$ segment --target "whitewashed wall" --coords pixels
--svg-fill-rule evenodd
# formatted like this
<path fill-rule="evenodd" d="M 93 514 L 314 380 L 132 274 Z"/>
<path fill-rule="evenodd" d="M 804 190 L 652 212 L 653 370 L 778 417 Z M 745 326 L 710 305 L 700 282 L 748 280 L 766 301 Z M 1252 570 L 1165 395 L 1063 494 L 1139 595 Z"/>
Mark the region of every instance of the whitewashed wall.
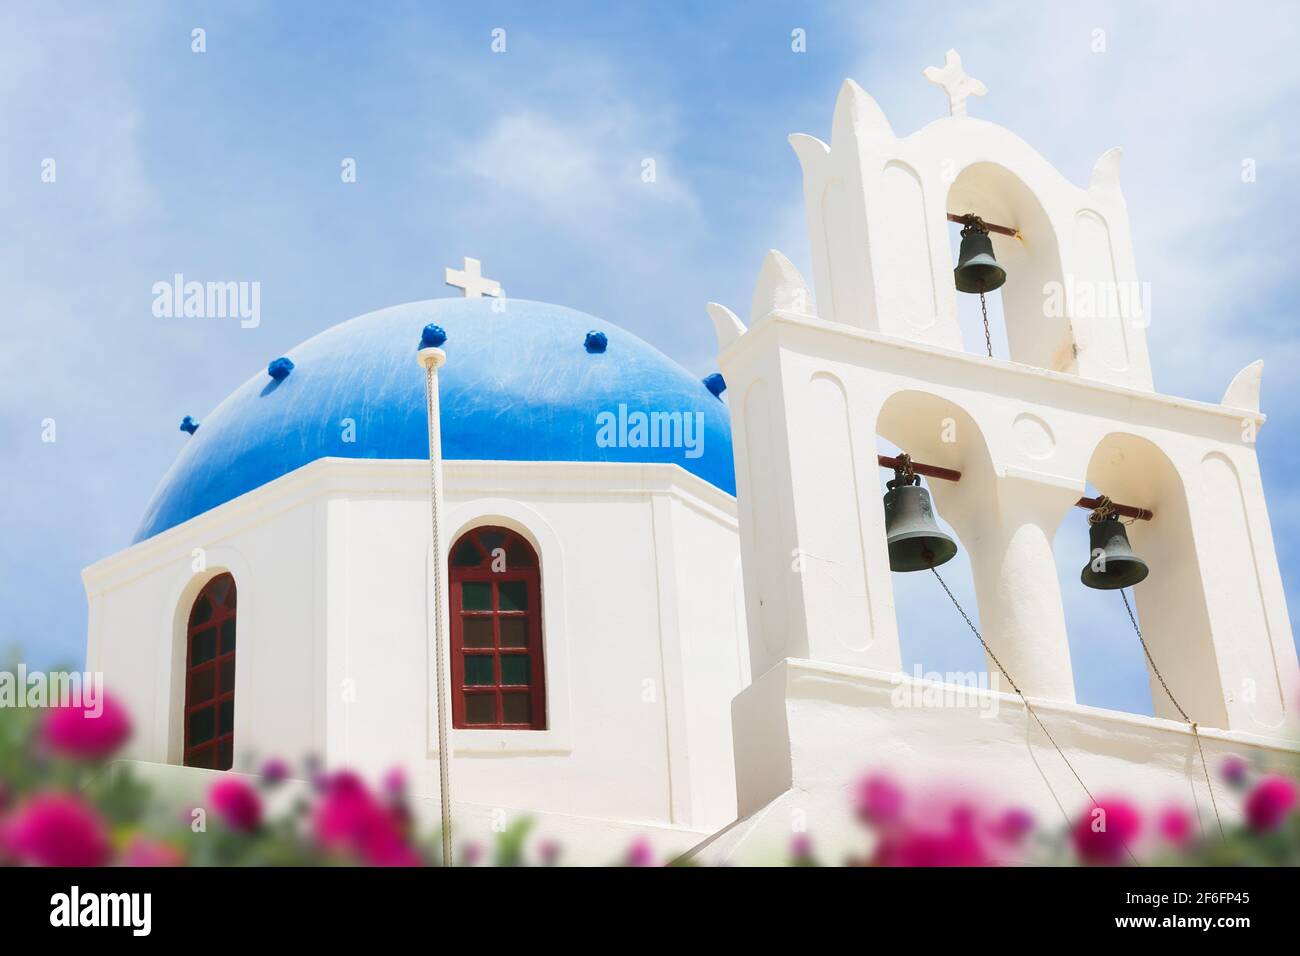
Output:
<path fill-rule="evenodd" d="M 673 465 L 448 462 L 442 544 L 446 550 L 461 531 L 478 524 L 506 524 L 530 538 L 541 557 L 548 712 L 547 731 L 453 730 L 452 778 L 457 798 L 465 803 L 652 824 L 707 833 L 736 817 L 729 706 L 748 674 L 747 648 L 734 594 L 739 559 L 733 499 Z M 141 761 L 179 762 L 184 623 L 193 596 L 211 574 L 231 570 L 239 588 L 235 770 L 252 771 L 265 756 L 323 755 L 329 764 L 375 773 L 400 765 L 423 797 L 437 796 L 436 736 L 431 692 L 428 477 L 425 463 L 324 459 L 88 568 L 84 576 L 91 607 L 88 660 L 130 707 L 139 727 L 129 755 Z M 206 548 L 208 572 L 192 574 L 191 553 Z"/>

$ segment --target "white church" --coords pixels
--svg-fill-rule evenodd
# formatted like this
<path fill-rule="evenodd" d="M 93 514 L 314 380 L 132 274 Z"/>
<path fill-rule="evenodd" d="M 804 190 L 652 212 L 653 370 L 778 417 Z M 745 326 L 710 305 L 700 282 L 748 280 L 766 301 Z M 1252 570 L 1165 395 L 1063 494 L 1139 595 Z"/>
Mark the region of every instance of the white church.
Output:
<path fill-rule="evenodd" d="M 953 53 L 925 74 L 947 94 L 951 114 L 900 137 L 875 101 L 851 80 L 839 91 L 828 144 L 809 134 L 789 137 L 802 169 L 813 269 L 811 284 L 777 251 L 762 264 L 747 320 L 711 302 L 721 375 L 701 380 L 617 325 L 558 305 L 511 299 L 470 260 L 447 278 L 462 294 L 373 311 L 317 334 L 247 381 L 195 425 L 154 494 L 132 545 L 84 570 L 89 615 L 87 663 L 129 707 L 137 728 L 128 756 L 139 772 L 184 793 L 201 794 L 217 771 L 254 773 L 269 756 L 378 773 L 402 767 L 434 824 L 440 796 L 437 673 L 445 669 L 451 809 L 458 838 L 487 840 L 503 818 L 525 813 L 576 862 L 612 862 L 636 839 L 707 862 L 778 861 L 794 830 L 807 829 L 827 856 L 862 843 L 850 791 L 865 769 L 981 786 L 1050 820 L 1087 806 L 1076 772 L 1093 793 L 1116 791 L 1239 812 L 1204 772 L 1229 752 L 1269 764 L 1296 757 L 1293 729 L 1300 675 L 1256 454 L 1262 362 L 1243 368 L 1214 405 L 1155 391 L 1140 304 L 1119 293 L 1110 309 L 1072 293 L 1051 304 L 1049 290 L 1130 290 L 1138 280 L 1116 149 L 1101 155 L 1086 186 L 1073 185 L 1015 133 L 967 114 L 968 97 L 985 93 Z M 982 639 L 1030 705 L 1002 680 L 994 708 L 895 706 L 903 675 L 891 561 L 878 438 L 906 452 L 971 563 Z M 1187 719 L 1151 675 L 1155 718 L 1077 704 L 1052 538 L 1091 485 L 1116 504 L 1146 580 L 1129 580 L 1148 651 Z M 963 349 L 951 241 L 955 220 L 972 225 L 996 262 L 1010 358 Z M 432 499 L 426 380 L 415 353 L 431 324 L 447 360 L 438 371 L 440 492 Z M 957 615 L 935 582 L 936 613 Z"/>

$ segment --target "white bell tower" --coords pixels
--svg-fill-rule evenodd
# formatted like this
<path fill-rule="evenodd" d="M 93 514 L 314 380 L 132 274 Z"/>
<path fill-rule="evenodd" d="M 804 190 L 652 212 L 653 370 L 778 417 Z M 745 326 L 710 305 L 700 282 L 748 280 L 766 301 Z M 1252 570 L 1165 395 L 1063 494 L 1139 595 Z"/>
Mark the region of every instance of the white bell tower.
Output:
<path fill-rule="evenodd" d="M 1135 590 L 1141 624 L 1158 666 L 1191 717 L 1206 728 L 1276 737 L 1300 690 L 1300 674 L 1253 443 L 1264 418 L 1259 409 L 1260 362 L 1241 370 L 1217 406 L 1155 392 L 1128 218 L 1119 180 L 1120 150 L 1103 153 L 1084 189 L 1072 184 L 1021 138 L 999 126 L 966 114 L 968 96 L 985 93 L 951 51 L 945 65 L 925 72 L 949 94 L 950 115 L 900 138 L 875 101 L 854 82 L 845 80 L 835 107 L 830 145 L 803 133 L 789 137 L 801 165 L 817 297 L 786 257 L 770 251 L 759 275 L 747 326 L 722 305 L 709 304 L 730 396 L 753 684 L 733 706 L 742 810 L 760 805 L 822 760 L 801 759 L 798 697 L 806 693 L 849 707 L 850 688 L 898 677 L 901 665 L 876 451 L 880 435 L 922 462 L 962 472 L 960 481 L 929 481 L 936 507 L 952 526 L 972 563 L 983 635 L 1028 696 L 1105 723 L 1108 712 L 1077 706 L 1052 542 L 1062 521 L 1087 519 L 1075 506 L 1088 481 L 1109 498 L 1154 512 L 1127 530 L 1152 572 Z M 965 352 L 957 320 L 949 215 L 974 214 L 1015 234 L 993 234 L 994 253 L 1009 277 L 1001 290 L 1010 360 Z M 1157 716 L 1178 719 L 1166 696 L 1152 683 Z M 953 614 L 936 583 L 936 613 Z M 773 759 L 772 739 L 784 738 L 785 748 Z"/>

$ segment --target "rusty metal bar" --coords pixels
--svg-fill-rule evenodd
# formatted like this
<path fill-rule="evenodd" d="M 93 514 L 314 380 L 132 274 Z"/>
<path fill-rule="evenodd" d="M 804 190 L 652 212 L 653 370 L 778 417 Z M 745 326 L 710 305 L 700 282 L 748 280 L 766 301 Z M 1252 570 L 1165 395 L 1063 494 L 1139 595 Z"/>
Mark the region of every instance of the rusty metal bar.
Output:
<path fill-rule="evenodd" d="M 950 481 L 959 481 L 962 475 L 960 471 L 924 463 L 913 460 L 911 464 L 914 472 L 927 477 Z M 1111 508 L 1118 516 L 1147 521 L 1152 520 L 1154 516 L 1151 510 L 1134 506 L 1111 502 Z M 901 469 L 902 465 L 898 458 L 878 455 L 878 465 L 884 469 L 896 470 Z M 1100 499 L 1083 497 L 1076 502 L 1076 507 L 1092 510 L 1100 506 Z"/>
<path fill-rule="evenodd" d="M 987 222 L 981 219 L 984 227 L 990 232 L 996 233 L 1013 237 L 1019 237 L 1019 231 L 1013 228 Z M 973 218 L 980 218 L 973 215 L 975 214 L 965 214 L 961 215 L 948 213 L 947 218 L 948 221 L 965 225 Z"/>
<path fill-rule="evenodd" d="M 1111 502 L 1111 507 L 1114 512 L 1124 517 L 1147 521 L 1152 520 L 1153 512 L 1148 509 Z M 1100 499 L 1083 497 L 1076 503 L 1076 507 L 1092 510 L 1100 505 Z"/>
<path fill-rule="evenodd" d="M 928 477 L 951 481 L 959 481 L 961 477 L 961 471 L 926 464 L 912 460 L 913 471 L 917 474 Z M 880 467 L 895 470 L 901 469 L 901 464 L 897 458 L 882 456 L 878 456 L 878 463 Z"/>

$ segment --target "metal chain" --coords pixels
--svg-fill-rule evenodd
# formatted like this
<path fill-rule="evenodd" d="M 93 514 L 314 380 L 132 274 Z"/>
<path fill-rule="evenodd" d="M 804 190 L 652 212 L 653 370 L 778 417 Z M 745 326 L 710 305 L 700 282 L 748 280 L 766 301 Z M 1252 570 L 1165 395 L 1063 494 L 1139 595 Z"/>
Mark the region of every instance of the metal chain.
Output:
<path fill-rule="evenodd" d="M 1125 591 L 1122 587 L 1120 593 L 1131 623 L 1138 637 L 1148 663 L 1170 701 L 1182 717 L 1191 727 L 1202 765 L 1205 778 L 1221 839 L 1226 839 L 1200 737 L 1197 723 L 1192 720 L 1176 699 L 1156 664 L 1141 631 Z M 1202 823 L 1202 834 L 1205 829 Z"/>
<path fill-rule="evenodd" d="M 439 481 L 437 462 L 439 455 L 438 419 L 436 374 L 434 365 L 430 363 L 426 368 L 426 396 L 429 444 L 433 607 L 435 671 L 442 831 L 441 836 L 442 861 L 445 868 L 453 865 L 451 838 L 449 772 L 450 758 L 446 724 L 446 704 L 444 691 L 445 669 L 442 636 L 442 594 L 441 581 L 442 563 L 437 502 Z"/>
<path fill-rule="evenodd" d="M 1018 696 L 1026 710 L 1034 719 L 1094 806 L 1097 801 L 1075 768 L 1020 689 L 959 603 L 935 567 L 931 566 L 930 569 L 969 628 L 979 641 L 999 671 Z M 1124 848 L 1129 857 L 1135 865 L 1140 865 L 1131 848 L 1124 841 Z"/>
<path fill-rule="evenodd" d="M 989 357 L 993 357 L 993 350 L 991 342 L 991 334 L 984 292 L 980 291 L 979 295 L 986 341 L 987 352 Z"/>

